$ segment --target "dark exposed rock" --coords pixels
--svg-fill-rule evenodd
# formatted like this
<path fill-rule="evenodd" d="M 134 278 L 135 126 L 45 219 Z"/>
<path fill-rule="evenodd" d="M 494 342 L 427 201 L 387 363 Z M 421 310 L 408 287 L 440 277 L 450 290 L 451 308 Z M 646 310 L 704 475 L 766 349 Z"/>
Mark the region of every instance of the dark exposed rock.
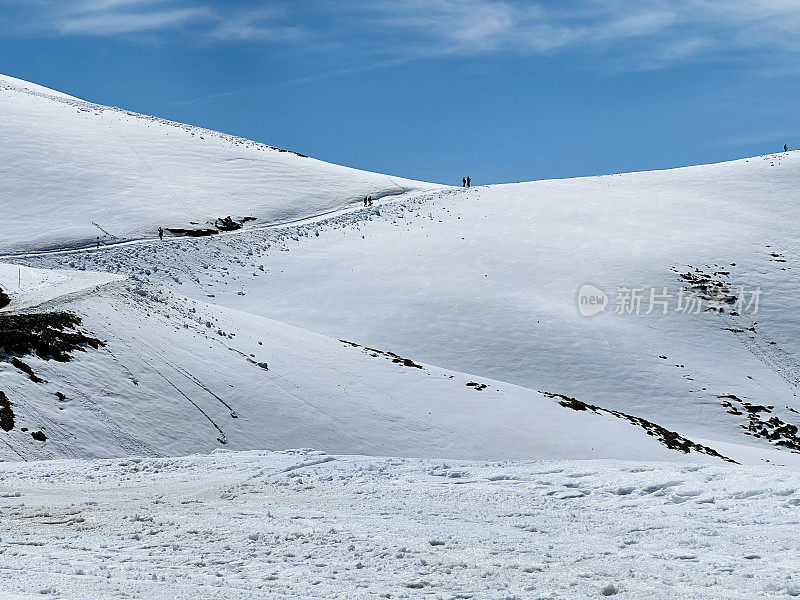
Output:
<path fill-rule="evenodd" d="M 14 314 L 0 314 L 0 361 L 5 357 L 16 357 L 35 355 L 43 359 L 52 359 L 62 362 L 69 361 L 74 351 L 85 351 L 85 347 L 89 346 L 96 349 L 106 344 L 78 329 L 81 319 L 76 315 L 66 312 L 50 312 L 48 313 Z"/>
<path fill-rule="evenodd" d="M 166 228 L 166 230 L 175 235 L 181 235 L 189 237 L 201 237 L 213 235 L 220 233 L 217 229 L 205 228 L 191 228 L 187 229 L 183 228 Z"/>
<path fill-rule="evenodd" d="M 45 383 L 46 381 L 36 375 L 32 368 L 17 357 L 12 357 L 11 364 L 16 368 L 28 375 L 31 380 L 36 383 Z"/>
<path fill-rule="evenodd" d="M 237 219 L 231 218 L 231 215 L 207 222 L 211 227 L 176 228 L 178 227 L 166 228 L 170 234 L 191 237 L 202 237 L 215 235 L 221 232 L 228 232 L 237 230 L 242 228 L 244 223 L 256 220 L 256 217 L 248 216 Z M 191 223 L 196 225 L 196 222 Z"/>
<path fill-rule="evenodd" d="M 721 278 L 729 278 L 730 271 L 722 270 L 711 271 L 711 267 L 707 267 L 710 272 L 695 268 L 684 273 L 677 273 L 686 283 L 684 289 L 690 296 L 707 302 L 707 311 L 721 313 L 732 312 L 732 306 L 737 302 L 738 298 L 732 290 L 730 284 Z M 677 271 L 674 266 L 672 270 Z"/>
<path fill-rule="evenodd" d="M 338 340 L 347 345 L 358 348 L 363 348 L 365 352 L 366 352 L 373 356 L 383 355 L 383 356 L 388 358 L 394 363 L 400 364 L 403 366 L 420 369 L 424 369 L 422 365 L 416 363 L 410 359 L 404 358 L 390 351 L 384 351 L 368 347 L 364 347 L 359 344 L 342 339 Z"/>
<path fill-rule="evenodd" d="M 473 382 L 472 381 L 465 384 L 467 385 L 465 386 L 474 388 L 477 391 L 482 391 L 488 387 L 488 385 L 483 383 Z"/>
<path fill-rule="evenodd" d="M 1 429 L 7 432 L 12 430 L 14 426 L 14 414 L 11 403 L 3 391 L 0 391 L 0 429 Z"/>
<path fill-rule="evenodd" d="M 229 216 L 220 218 L 215 221 L 215 227 L 220 231 L 232 231 L 237 230 L 242 228 L 242 222 L 235 221 Z"/>
<path fill-rule="evenodd" d="M 800 438 L 798 427 L 781 419 L 777 416 L 771 414 L 775 407 L 770 405 L 765 406 L 751 403 L 733 394 L 727 394 L 718 396 L 729 414 L 738 415 L 747 415 L 748 423 L 740 426 L 745 430 L 745 434 L 769 440 L 794 452 L 800 452 Z M 789 408 L 793 412 L 798 412 Z M 767 418 L 766 415 L 772 415 Z"/>
<path fill-rule="evenodd" d="M 693 451 L 716 457 L 728 462 L 735 463 L 737 462 L 721 454 L 712 448 L 702 445 L 682 436 L 676 432 L 667 429 L 648 420 L 611 409 L 607 409 L 594 405 L 560 394 L 541 391 L 542 394 L 549 398 L 558 399 L 561 406 L 579 411 L 591 411 L 598 414 L 605 413 L 625 420 L 644 429 L 647 434 L 654 437 L 669 449 L 676 450 L 687 454 Z"/>

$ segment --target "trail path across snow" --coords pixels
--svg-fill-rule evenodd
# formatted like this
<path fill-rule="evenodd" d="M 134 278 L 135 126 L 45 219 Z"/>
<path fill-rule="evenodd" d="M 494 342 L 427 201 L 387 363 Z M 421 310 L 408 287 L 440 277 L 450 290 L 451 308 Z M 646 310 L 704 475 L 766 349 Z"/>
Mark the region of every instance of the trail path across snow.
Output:
<path fill-rule="evenodd" d="M 328 219 L 345 215 L 367 211 L 369 208 L 374 209 L 384 205 L 401 202 L 412 198 L 448 195 L 462 191 L 462 187 L 434 191 L 406 191 L 395 193 L 388 193 L 381 197 L 374 199 L 374 205 L 370 207 L 364 207 L 360 202 L 341 208 L 324 211 L 299 218 L 283 220 L 268 223 L 248 225 L 240 229 L 232 231 L 220 231 L 217 235 L 235 235 L 252 231 L 285 229 L 322 222 Z M 76 254 L 95 251 L 101 251 L 135 245 L 169 242 L 174 243 L 189 239 L 197 239 L 183 236 L 167 236 L 165 240 L 160 240 L 157 235 L 114 241 L 102 241 L 99 247 L 95 244 L 35 251 L 27 251 L 0 253 L 0 260 L 11 260 L 21 258 L 29 258 Z"/>

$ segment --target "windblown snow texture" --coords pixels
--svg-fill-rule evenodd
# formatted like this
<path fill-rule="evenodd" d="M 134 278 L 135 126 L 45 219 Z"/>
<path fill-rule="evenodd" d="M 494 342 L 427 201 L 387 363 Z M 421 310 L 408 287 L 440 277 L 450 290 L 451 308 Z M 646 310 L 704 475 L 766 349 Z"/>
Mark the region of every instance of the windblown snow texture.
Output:
<path fill-rule="evenodd" d="M 702 599 L 783 598 L 800 595 L 795 516 L 800 500 L 800 480 L 796 472 L 783 469 L 729 465 L 686 466 L 613 461 L 480 462 L 332 456 L 310 451 L 226 453 L 184 458 L 50 462 L 0 465 L 0 512 L 3 522 L 3 591 L 15 598 L 51 597 L 93 599 L 128 597 L 174 600 L 280 598 L 473 597 L 564 598 L 698 598 Z"/>

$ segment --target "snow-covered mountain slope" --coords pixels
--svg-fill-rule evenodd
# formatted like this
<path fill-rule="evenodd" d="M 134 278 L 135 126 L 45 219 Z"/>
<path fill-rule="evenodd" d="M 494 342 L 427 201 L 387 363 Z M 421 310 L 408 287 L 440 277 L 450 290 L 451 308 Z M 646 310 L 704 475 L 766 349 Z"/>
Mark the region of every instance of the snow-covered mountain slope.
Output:
<path fill-rule="evenodd" d="M 0 269 L 0 285 L 13 299 L 5 314 L 44 309 L 75 312 L 89 338 L 107 342 L 64 363 L 23 357 L 28 367 L 0 366 L 0 383 L 18 417 L 3 451 L 7 457 L 112 456 L 128 453 L 162 455 L 211 450 L 224 440 L 231 449 L 313 447 L 330 452 L 470 458 L 621 458 L 716 460 L 714 452 L 742 462 L 793 460 L 786 450 L 800 450 L 797 389 L 800 384 L 800 301 L 793 271 L 799 258 L 794 226 L 800 215 L 795 183 L 800 175 L 800 156 L 790 153 L 677 170 L 463 189 L 430 186 L 334 166 L 227 136 L 61 97 L 5 79 L 0 98 L 17 118 L 0 126 L 54 139 L 49 146 L 24 140 L 3 146 L 12 186 L 27 183 L 32 202 L 12 204 L 11 219 L 0 224 L 0 240 L 20 265 L 57 270 L 40 282 L 25 283 L 13 266 Z M 296 220 L 202 238 L 151 239 L 167 213 L 185 226 L 191 217 L 175 209 L 188 206 L 199 221 L 225 215 L 259 217 L 259 221 Z M 586 283 L 610 293 L 609 309 L 589 319 L 579 314 L 576 293 Z M 92 238 L 96 224 L 112 233 L 101 249 L 20 256 L 26 248 L 56 247 Z M 689 294 L 723 299 L 724 313 L 680 314 L 673 309 Z M 613 314 L 618 288 L 642 289 L 642 314 Z M 67 221 L 55 221 L 67 212 L 55 189 L 87 190 Z M 667 314 L 648 310 L 648 290 L 669 294 Z M 762 290 L 759 313 L 737 302 L 757 287 Z M 109 132 L 123 133 L 122 149 L 109 148 Z M 377 205 L 364 209 L 358 200 L 371 192 Z M 687 457 L 673 450 L 683 444 L 697 444 Z M 102 207 L 108 219 L 85 218 Z M 115 283 L 107 274 L 131 277 Z M 125 241 L 143 232 L 150 239 Z"/>
<path fill-rule="evenodd" d="M 337 166 L 225 134 L 94 104 L 7 76 L 0 76 L 0 195 L 4 209 L 0 252 L 92 244 L 99 235 L 102 241 L 155 236 L 159 226 L 181 229 L 203 227 L 209 221 L 228 216 L 257 217 L 256 223 L 289 220 L 349 205 L 368 195 L 379 197 L 432 186 L 427 184 Z"/>
<path fill-rule="evenodd" d="M 783 461 L 779 453 L 726 446 L 724 454 L 629 415 L 584 407 L 559 396 L 547 395 L 522 387 L 417 363 L 406 357 L 315 334 L 265 318 L 188 299 L 163 287 L 138 281 L 108 281 L 110 276 L 80 271 L 67 289 L 84 290 L 45 305 L 51 310 L 67 311 L 82 318 L 80 328 L 106 344 L 74 352 L 73 361 L 61 362 L 31 355 L 0 363 L 0 387 L 12 405 L 14 427 L 0 433 L 0 460 L 24 460 L 66 457 L 173 456 L 224 448 L 236 449 L 306 447 L 347 454 L 494 459 L 525 458 L 638 458 L 663 461 L 720 462 L 725 458 L 742 462 Z M 68 271 L 48 277 L 62 289 Z M 14 296 L 36 312 L 44 310 L 24 302 L 24 288 Z M 41 298 L 41 272 L 40 283 L 30 289 Z M 0 268 L 0 287 L 8 286 Z"/>
<path fill-rule="evenodd" d="M 28 260 L 33 265 L 83 268 L 133 274 L 193 297 L 376 348 L 389 350 L 425 363 L 566 396 L 648 419 L 697 440 L 798 449 L 800 362 L 800 290 L 794 273 L 800 261 L 795 224 L 800 221 L 800 202 L 795 183 L 800 177 L 800 154 L 790 153 L 676 170 L 432 192 L 298 226 L 232 234 L 211 239 L 182 241 Z M 762 290 L 758 314 L 731 301 L 724 313 L 685 314 L 674 311 L 687 287 L 702 295 L 717 288 L 750 301 L 755 287 Z M 578 289 L 589 282 L 610 294 L 608 310 L 591 318 L 581 317 L 577 304 Z M 640 315 L 615 314 L 616 294 L 620 287 L 644 289 Z M 659 305 L 648 315 L 649 289 L 671 294 L 666 316 Z"/>
<path fill-rule="evenodd" d="M 5 597 L 105 599 L 129 597 L 159 600 L 317 598 L 625 598 L 737 600 L 744 598 L 786 598 L 800 595 L 796 515 L 800 499 L 800 476 L 788 470 L 718 465 L 699 466 L 593 461 L 501 462 L 424 461 L 370 457 L 344 457 L 296 451 L 279 453 L 224 453 L 175 459 L 131 459 L 88 462 L 64 461 L 0 465 L 0 573 Z"/>

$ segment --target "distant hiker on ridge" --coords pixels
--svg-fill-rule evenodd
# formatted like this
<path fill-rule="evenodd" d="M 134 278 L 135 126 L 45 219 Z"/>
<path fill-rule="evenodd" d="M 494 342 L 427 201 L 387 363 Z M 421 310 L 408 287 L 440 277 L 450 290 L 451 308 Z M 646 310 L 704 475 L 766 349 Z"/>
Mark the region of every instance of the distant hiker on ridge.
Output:
<path fill-rule="evenodd" d="M 784 145 L 784 152 L 787 152 L 788 151 L 788 147 L 785 143 Z"/>
<path fill-rule="evenodd" d="M 466 187 L 466 179 L 464 176 L 462 179 L 462 187 Z"/>
<path fill-rule="evenodd" d="M 466 187 L 468 187 L 469 188 L 471 184 L 471 179 L 468 175 L 466 178 Z"/>
<path fill-rule="evenodd" d="M 162 227 L 159 227 L 158 230 L 158 235 L 160 240 L 163 240 L 163 235 L 164 231 Z"/>
<path fill-rule="evenodd" d="M 363 200 L 363 204 L 365 208 L 368 204 L 368 197 L 365 197 Z"/>
<path fill-rule="evenodd" d="M 100 238 L 101 237 L 97 236 L 96 245 L 96 246 L 98 250 L 100 246 Z"/>
<path fill-rule="evenodd" d="M 371 196 L 369 196 L 367 200 L 368 200 L 368 206 L 372 206 L 373 205 L 373 201 Z"/>

